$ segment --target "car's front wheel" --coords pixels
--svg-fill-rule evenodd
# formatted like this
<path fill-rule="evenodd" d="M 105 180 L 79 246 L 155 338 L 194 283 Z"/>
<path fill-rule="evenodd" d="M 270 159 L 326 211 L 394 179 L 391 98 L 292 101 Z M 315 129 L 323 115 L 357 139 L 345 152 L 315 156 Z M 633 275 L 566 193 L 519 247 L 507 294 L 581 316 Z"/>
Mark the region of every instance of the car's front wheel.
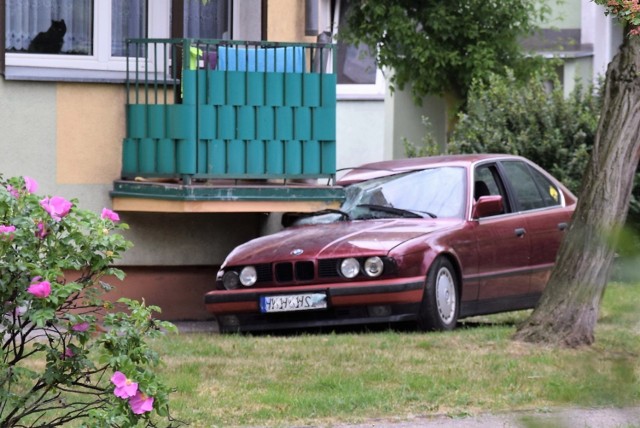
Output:
<path fill-rule="evenodd" d="M 442 331 L 455 329 L 459 313 L 459 292 L 460 288 L 455 269 L 449 259 L 441 256 L 434 260 L 427 274 L 424 293 L 418 316 L 418 325 L 420 329 Z"/>

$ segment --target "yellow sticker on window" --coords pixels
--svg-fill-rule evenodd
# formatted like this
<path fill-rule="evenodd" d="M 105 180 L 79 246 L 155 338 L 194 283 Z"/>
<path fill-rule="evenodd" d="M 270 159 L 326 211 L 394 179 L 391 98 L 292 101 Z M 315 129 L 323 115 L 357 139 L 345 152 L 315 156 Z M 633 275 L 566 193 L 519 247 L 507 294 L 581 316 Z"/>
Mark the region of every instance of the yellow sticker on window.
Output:
<path fill-rule="evenodd" d="M 549 189 L 549 193 L 552 198 L 557 202 L 558 201 L 558 197 L 559 195 L 557 190 L 554 186 L 550 186 Z"/>

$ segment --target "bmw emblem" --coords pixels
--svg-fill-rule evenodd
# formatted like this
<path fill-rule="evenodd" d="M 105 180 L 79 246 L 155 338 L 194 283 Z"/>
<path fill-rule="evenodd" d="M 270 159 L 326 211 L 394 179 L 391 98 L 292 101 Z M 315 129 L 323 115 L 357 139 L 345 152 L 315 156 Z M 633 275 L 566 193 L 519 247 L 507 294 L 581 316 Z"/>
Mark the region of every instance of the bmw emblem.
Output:
<path fill-rule="evenodd" d="M 290 252 L 291 255 L 296 256 L 303 254 L 304 250 L 300 249 L 301 248 L 296 248 Z"/>

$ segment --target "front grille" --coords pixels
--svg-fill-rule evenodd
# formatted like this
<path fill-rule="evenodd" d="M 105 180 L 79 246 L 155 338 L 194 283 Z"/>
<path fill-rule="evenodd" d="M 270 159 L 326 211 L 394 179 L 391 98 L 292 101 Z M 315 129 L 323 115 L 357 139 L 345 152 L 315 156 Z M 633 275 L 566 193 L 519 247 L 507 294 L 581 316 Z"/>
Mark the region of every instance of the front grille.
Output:
<path fill-rule="evenodd" d="M 291 282 L 293 279 L 293 267 L 292 263 L 288 262 L 278 263 L 275 266 L 275 274 L 277 282 Z"/>
<path fill-rule="evenodd" d="M 295 264 L 295 269 L 296 279 L 300 281 L 308 281 L 314 279 L 314 263 L 310 261 L 300 261 Z"/>
<path fill-rule="evenodd" d="M 338 271 L 339 259 L 324 259 L 318 261 L 318 274 L 319 278 L 334 278 L 340 276 Z"/>

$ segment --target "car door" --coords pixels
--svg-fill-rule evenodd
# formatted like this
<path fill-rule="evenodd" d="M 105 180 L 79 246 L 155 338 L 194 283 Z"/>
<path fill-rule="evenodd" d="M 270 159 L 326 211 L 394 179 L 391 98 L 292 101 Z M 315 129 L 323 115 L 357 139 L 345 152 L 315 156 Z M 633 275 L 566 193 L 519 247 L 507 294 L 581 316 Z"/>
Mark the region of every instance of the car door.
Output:
<path fill-rule="evenodd" d="M 489 312 L 502 309 L 511 297 L 526 294 L 529 289 L 529 276 L 526 271 L 529 264 L 530 250 L 530 238 L 526 231 L 526 220 L 513 207 L 509 190 L 500 174 L 498 165 L 494 163 L 478 165 L 474 172 L 474 200 L 486 194 L 503 196 L 504 212 L 494 216 L 478 219 L 475 231 L 477 240 L 478 258 L 479 291 L 478 298 L 479 303 L 478 312 Z"/>
<path fill-rule="evenodd" d="M 510 183 L 514 190 L 516 202 L 520 211 L 526 220 L 526 232 L 529 236 L 531 247 L 531 255 L 529 263 L 530 285 L 529 294 L 538 294 L 542 292 L 548 280 L 559 247 L 568 227 L 572 212 L 564 207 L 563 196 L 558 186 L 535 167 L 525 162 L 517 161 L 502 162 L 502 165 Z"/>

